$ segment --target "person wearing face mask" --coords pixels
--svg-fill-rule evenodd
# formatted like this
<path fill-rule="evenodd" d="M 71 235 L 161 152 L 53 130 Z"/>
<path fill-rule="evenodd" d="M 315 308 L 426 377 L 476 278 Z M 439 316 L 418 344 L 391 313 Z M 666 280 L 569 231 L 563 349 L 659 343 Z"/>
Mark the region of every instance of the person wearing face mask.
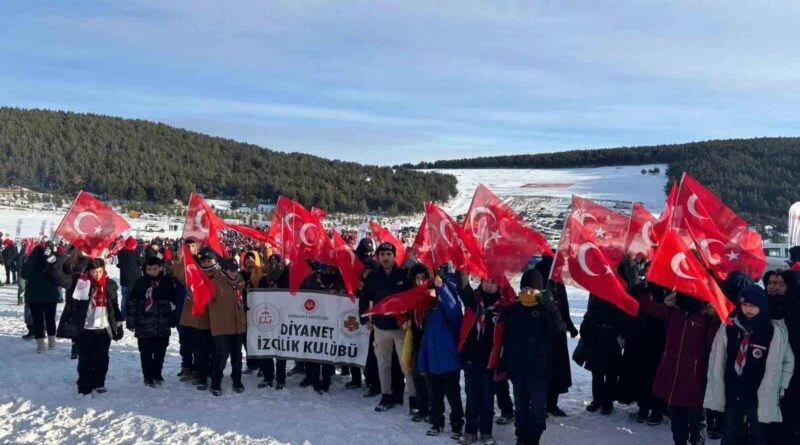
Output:
<path fill-rule="evenodd" d="M 164 380 L 162 373 L 164 359 L 169 341 L 171 329 L 175 324 L 174 310 L 177 298 L 177 290 L 175 281 L 171 275 L 165 275 L 163 269 L 163 261 L 155 256 L 145 260 L 145 274 L 134 282 L 129 295 L 126 322 L 126 327 L 135 333 L 140 354 L 142 371 L 145 385 L 149 387 L 160 386 Z"/>
<path fill-rule="evenodd" d="M 739 294 L 739 311 L 729 324 L 723 325 L 718 331 L 714 340 L 708 370 L 708 380 L 704 404 L 707 408 L 725 412 L 726 422 L 721 445 L 738 445 L 747 431 L 749 445 L 767 445 L 769 435 L 769 424 L 783 421 L 779 403 L 788 387 L 794 370 L 794 356 L 790 347 L 784 323 L 771 320 L 765 291 L 757 285 L 748 285 Z"/>
<path fill-rule="evenodd" d="M 710 306 L 699 300 L 684 294 L 672 292 L 665 297 L 663 304 L 653 303 L 653 296 L 640 298 L 640 308 L 651 316 L 665 322 L 667 330 L 663 356 L 657 371 L 653 391 L 654 395 L 666 403 L 670 414 L 672 435 L 675 444 L 701 445 L 705 443 L 707 432 L 706 417 L 702 399 L 706 388 L 706 374 L 712 342 L 720 324 L 720 320 Z M 666 294 L 668 290 L 651 284 L 653 294 Z"/>
<path fill-rule="evenodd" d="M 231 375 L 233 391 L 237 393 L 243 392 L 245 388 L 242 383 L 242 335 L 246 330 L 246 319 L 243 302 L 244 281 L 239 273 L 239 266 L 233 259 L 229 258 L 221 261 L 221 267 L 212 277 L 215 291 L 210 300 L 207 307 L 210 323 L 210 329 L 214 344 L 214 358 L 213 362 L 211 391 L 214 396 L 222 395 L 221 384 L 224 369 L 229 357 L 232 370 Z"/>
<path fill-rule="evenodd" d="M 783 324 L 788 334 L 789 345 L 793 351 L 800 351 L 800 304 L 798 304 L 797 285 L 794 271 L 767 271 L 762 280 L 766 290 L 769 314 L 774 323 Z M 800 377 L 794 377 L 789 385 L 781 402 L 781 410 L 783 421 L 772 425 L 769 437 L 769 443 L 775 445 L 786 443 L 800 443 Z M 795 360 L 794 375 L 800 375 L 800 360 Z"/>
<path fill-rule="evenodd" d="M 118 341 L 123 337 L 123 332 L 120 309 L 118 303 L 118 286 L 116 282 L 108 277 L 105 268 L 105 262 L 98 258 L 88 262 L 86 278 L 89 282 L 89 293 L 75 293 L 76 314 L 83 314 L 72 319 L 78 326 L 78 378 L 77 385 L 79 394 L 86 396 L 93 393 L 102 394 L 106 392 L 105 382 L 109 361 L 109 351 L 111 340 Z"/>
<path fill-rule="evenodd" d="M 553 369 L 553 355 L 556 342 L 564 337 L 566 329 L 558 309 L 549 291 L 544 290 L 544 280 L 539 272 L 534 269 L 527 276 L 516 302 L 503 311 L 498 322 L 498 328 L 502 330 L 502 350 L 497 371 L 499 375 L 507 373 L 512 383 L 516 407 L 515 418 L 515 433 L 518 445 L 539 445 L 541 437 L 546 428 L 547 406 L 547 395 Z"/>

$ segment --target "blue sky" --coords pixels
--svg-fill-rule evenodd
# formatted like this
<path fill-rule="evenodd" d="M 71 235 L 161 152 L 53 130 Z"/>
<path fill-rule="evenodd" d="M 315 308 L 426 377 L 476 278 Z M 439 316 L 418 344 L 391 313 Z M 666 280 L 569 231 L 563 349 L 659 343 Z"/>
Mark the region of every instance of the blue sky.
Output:
<path fill-rule="evenodd" d="M 262 145 L 275 150 L 306 152 L 326 157 L 382 164 L 466 157 L 740 137 L 798 135 L 800 95 L 800 3 L 794 1 L 676 0 L 667 2 L 615 0 L 491 1 L 479 0 L 321 1 L 51 1 L 4 0 L 0 5 L 0 105 L 60 109 L 146 119 Z"/>

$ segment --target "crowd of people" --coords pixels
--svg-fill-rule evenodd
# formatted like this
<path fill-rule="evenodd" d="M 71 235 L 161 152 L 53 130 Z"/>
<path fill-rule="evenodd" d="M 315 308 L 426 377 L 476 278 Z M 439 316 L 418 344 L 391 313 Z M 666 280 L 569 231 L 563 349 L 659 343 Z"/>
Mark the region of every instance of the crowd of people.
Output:
<path fill-rule="evenodd" d="M 397 265 L 395 246 L 365 238 L 353 250 L 365 266 L 357 296 L 362 316 L 376 304 L 411 287 L 429 283 L 432 306 L 398 316 L 368 315 L 361 320 L 371 333 L 366 367 L 343 367 L 340 374 L 351 377 L 346 389 L 364 389 L 364 396 L 378 398 L 377 413 L 407 405 L 411 422 L 427 422 L 429 437 L 448 433 L 461 444 L 494 444 L 493 427 L 513 423 L 518 445 L 538 444 L 546 428 L 546 418 L 566 416 L 557 401 L 571 386 L 571 360 L 592 372 L 592 398 L 585 410 L 602 415 L 612 414 L 615 403 L 638 404 L 635 421 L 660 426 L 668 417 L 675 445 L 698 445 L 710 438 L 722 438 L 722 445 L 800 444 L 800 378 L 792 351 L 800 347 L 800 274 L 791 270 L 771 270 L 763 276 L 763 288 L 742 273 L 731 273 L 720 287 L 736 307 L 729 323 L 723 323 L 708 303 L 646 282 L 646 262 L 628 257 L 618 270 L 641 309 L 635 318 L 592 294 L 579 329 L 572 323 L 565 285 L 548 279 L 554 257 L 536 257 L 527 265 L 513 299 L 493 280 L 476 278 L 445 264 L 434 271 L 411 258 L 404 265 Z M 175 327 L 179 337 L 181 364 L 179 380 L 218 397 L 223 392 L 223 372 L 230 361 L 232 392 L 245 392 L 241 374 L 256 373 L 263 378 L 257 389 L 284 389 L 287 375 L 305 374 L 300 385 L 324 394 L 330 387 L 335 365 L 296 362 L 290 371 L 284 359 L 246 357 L 247 291 L 256 288 L 288 288 L 289 269 L 283 258 L 268 246 L 233 235 L 223 239 L 228 253 L 224 256 L 192 239 L 139 241 L 129 237 L 112 258 L 89 258 L 79 250 L 46 242 L 19 246 L 6 238 L 1 254 L 9 285 L 18 284 L 19 304 L 25 304 L 26 339 L 34 339 L 39 354 L 55 347 L 55 337 L 72 340 L 72 358 L 78 361 L 77 393 L 84 395 L 104 394 L 111 342 L 122 338 L 126 330 L 137 338 L 144 386 L 161 386 L 166 349 Z M 185 281 L 184 243 L 203 272 L 213 281 L 216 289 L 203 315 L 192 314 L 192 296 Z M 304 280 L 301 289 L 340 294 L 346 292 L 338 268 L 312 263 L 314 273 Z M 56 309 L 63 289 L 66 304 L 57 324 Z M 570 358 L 566 337 L 581 337 Z M 108 277 L 108 267 L 119 268 L 119 284 Z M 411 359 L 404 349 L 408 331 L 412 332 Z M 792 248 L 792 262 L 800 262 L 800 248 Z"/>

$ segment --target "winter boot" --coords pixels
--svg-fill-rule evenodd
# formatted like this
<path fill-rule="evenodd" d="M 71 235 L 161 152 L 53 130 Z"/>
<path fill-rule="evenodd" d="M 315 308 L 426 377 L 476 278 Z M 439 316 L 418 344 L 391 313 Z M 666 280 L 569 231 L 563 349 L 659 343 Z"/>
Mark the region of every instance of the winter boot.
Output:
<path fill-rule="evenodd" d="M 351 381 L 347 383 L 346 382 L 345 387 L 347 389 L 357 389 L 362 387 L 362 383 L 359 381 Z"/>
<path fill-rule="evenodd" d="M 483 445 L 496 445 L 497 443 L 495 439 L 494 439 L 492 435 L 482 435 L 481 440 Z"/>
<path fill-rule="evenodd" d="M 28 333 L 22 336 L 22 339 L 25 340 L 31 340 L 35 339 L 35 335 L 29 327 L 28 332 Z"/>
<path fill-rule="evenodd" d="M 241 382 L 242 381 L 235 381 L 233 384 L 233 391 L 238 394 L 243 393 L 245 390 L 245 388 Z"/>
<path fill-rule="evenodd" d="M 414 416 L 419 410 L 417 406 L 417 398 L 415 397 L 409 397 L 409 414 L 410 416 Z"/>
<path fill-rule="evenodd" d="M 260 389 L 269 388 L 273 387 L 273 381 L 271 380 L 267 380 L 258 384 L 257 387 Z"/>
<path fill-rule="evenodd" d="M 41 354 L 45 352 L 45 339 L 41 338 L 37 338 L 36 340 L 37 346 L 37 354 Z"/>
<path fill-rule="evenodd" d="M 380 402 L 375 408 L 375 412 L 384 412 L 389 410 L 397 406 L 394 396 L 389 394 L 382 394 Z"/>
<path fill-rule="evenodd" d="M 434 425 L 427 431 L 426 435 L 428 436 L 435 437 L 440 435 L 442 431 L 442 427 Z"/>
<path fill-rule="evenodd" d="M 196 388 L 197 390 L 204 391 L 208 390 L 208 384 L 207 379 L 198 379 L 197 382 Z"/>
<path fill-rule="evenodd" d="M 463 434 L 463 435 L 459 441 L 459 445 L 470 445 L 476 442 L 478 440 L 477 439 L 476 435 L 467 433 L 468 434 Z"/>
<path fill-rule="evenodd" d="M 222 396 L 221 383 L 216 382 L 212 382 L 211 389 L 211 394 L 214 396 Z"/>
<path fill-rule="evenodd" d="M 464 425 L 464 423 L 459 421 L 460 422 L 457 422 L 451 423 L 451 435 L 450 437 L 455 440 L 459 440 L 462 438 L 462 434 Z"/>
<path fill-rule="evenodd" d="M 78 359 L 78 347 L 77 343 L 72 343 L 71 348 L 70 359 L 73 360 Z"/>
<path fill-rule="evenodd" d="M 501 413 L 501 414 L 496 421 L 497 426 L 498 425 L 507 425 L 513 423 L 515 419 L 515 416 L 513 412 L 510 412 L 506 413 Z"/>
<path fill-rule="evenodd" d="M 181 370 L 179 381 L 182 382 L 188 382 L 192 380 L 192 372 L 190 367 L 182 367 Z"/>
<path fill-rule="evenodd" d="M 592 402 L 586 407 L 586 411 L 593 413 L 598 411 L 601 407 L 601 403 L 597 402 L 599 401 L 592 400 Z"/>
<path fill-rule="evenodd" d="M 54 336 L 48 336 L 47 341 L 48 339 L 48 349 L 50 350 L 54 350 L 56 345 L 56 337 Z"/>

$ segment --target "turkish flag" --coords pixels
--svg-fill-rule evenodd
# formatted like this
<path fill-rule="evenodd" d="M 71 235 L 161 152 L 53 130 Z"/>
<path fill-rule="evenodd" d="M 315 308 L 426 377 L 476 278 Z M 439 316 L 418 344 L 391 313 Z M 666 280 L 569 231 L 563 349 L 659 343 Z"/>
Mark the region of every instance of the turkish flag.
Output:
<path fill-rule="evenodd" d="M 269 241 L 267 233 L 253 228 L 235 224 L 224 223 L 226 228 L 228 228 L 248 237 L 260 242 L 265 243 Z"/>
<path fill-rule="evenodd" d="M 654 238 L 654 227 L 656 220 L 652 214 L 643 206 L 639 203 L 634 203 L 632 207 L 625 244 L 627 253 L 646 258 L 652 259 L 657 242 Z"/>
<path fill-rule="evenodd" d="M 559 250 L 559 256 L 564 255 L 565 267 L 562 273 L 566 283 L 571 281 L 587 290 L 598 297 L 611 303 L 632 316 L 636 316 L 639 307 L 638 302 L 627 293 L 625 284 L 616 273 L 614 264 L 607 258 L 596 239 L 583 226 L 577 216 L 570 216 L 567 221 L 567 227 L 565 231 L 569 233 L 569 242 L 566 253 Z"/>
<path fill-rule="evenodd" d="M 375 220 L 369 221 L 369 226 L 372 232 L 372 237 L 378 245 L 382 243 L 390 243 L 396 248 L 396 265 L 401 266 L 404 262 L 407 255 L 406 249 L 402 242 L 400 241 L 388 230 L 379 225 Z"/>
<path fill-rule="evenodd" d="M 658 241 L 665 235 L 671 226 L 678 192 L 678 186 L 673 183 L 668 194 L 665 202 L 665 206 L 653 228 L 654 232 L 654 239 Z"/>
<path fill-rule="evenodd" d="M 336 257 L 338 267 L 342 275 L 343 282 L 348 293 L 352 298 L 355 291 L 359 288 L 361 276 L 364 268 L 363 264 L 356 256 L 353 250 L 343 239 L 337 230 L 332 230 L 333 238 L 334 250 Z"/>
<path fill-rule="evenodd" d="M 465 243 L 477 252 L 482 254 L 487 268 L 492 274 L 519 273 L 523 266 L 535 255 L 553 255 L 545 237 L 527 225 L 520 215 L 519 215 L 483 184 L 479 184 L 474 194 L 470 208 L 463 223 L 462 230 Z"/>
<path fill-rule="evenodd" d="M 431 295 L 431 289 L 429 289 L 429 281 L 409 289 L 386 297 L 376 304 L 365 313 L 364 317 L 376 315 L 400 315 L 413 310 L 419 310 L 424 311 L 434 308 L 437 299 Z"/>
<path fill-rule="evenodd" d="M 572 200 L 572 216 L 576 217 L 583 228 L 592 233 L 597 245 L 614 266 L 620 263 L 624 254 L 625 244 L 629 218 L 622 214 L 585 198 L 573 195 Z"/>
<path fill-rule="evenodd" d="M 185 276 L 185 282 L 192 295 L 192 315 L 201 315 L 205 313 L 207 305 L 215 291 L 215 287 L 211 279 L 202 271 L 192 255 L 187 245 L 182 246 L 183 252 L 183 256 Z"/>
<path fill-rule="evenodd" d="M 444 210 L 429 201 L 425 205 L 426 211 L 425 216 L 426 226 L 425 231 L 431 247 L 430 253 L 432 265 L 430 264 L 432 270 L 451 261 L 456 270 L 462 269 L 474 275 L 484 278 L 490 276 L 479 252 L 474 251 L 463 239 L 463 232 L 461 228 Z"/>
<path fill-rule="evenodd" d="M 712 304 L 722 320 L 727 320 L 734 307 L 725 296 L 715 281 L 704 268 L 674 228 L 666 233 L 646 274 L 647 280 L 671 290 L 680 292 Z"/>
<path fill-rule="evenodd" d="M 327 217 L 328 213 L 324 210 L 316 207 L 312 207 L 311 209 L 311 213 L 319 219 L 323 219 Z"/>
<path fill-rule="evenodd" d="M 183 231 L 183 239 L 191 237 L 197 239 L 201 245 L 210 247 L 220 255 L 224 255 L 225 252 L 219 238 L 219 231 L 225 227 L 225 223 L 215 213 L 209 204 L 198 194 L 192 193 L 189 201 Z"/>
<path fill-rule="evenodd" d="M 93 258 L 101 256 L 103 252 L 122 233 L 130 229 L 130 225 L 119 215 L 106 205 L 86 192 L 81 191 L 76 198 L 69 210 L 60 223 L 56 231 L 60 237 L 67 240 Z"/>
<path fill-rule="evenodd" d="M 575 217 L 582 228 L 589 231 L 593 236 L 597 247 L 601 250 L 612 266 L 616 267 L 622 260 L 625 250 L 629 218 L 621 214 L 587 199 L 573 195 L 571 205 L 572 209 L 570 217 Z M 567 253 L 570 243 L 569 217 L 563 229 L 558 248 L 559 253 L 556 255 L 551 273 L 551 279 L 558 282 L 563 282 L 562 272 L 566 266 Z"/>
<path fill-rule="evenodd" d="M 684 173 L 677 194 L 672 222 L 673 227 L 680 229 L 682 236 L 687 237 L 685 230 L 690 227 L 694 230 L 696 225 L 713 225 L 720 232 L 731 239 L 739 231 L 747 228 L 747 223 L 728 207 L 716 196 L 690 175 Z"/>
<path fill-rule="evenodd" d="M 761 236 L 758 232 L 748 229 L 739 230 L 730 238 L 716 229 L 712 224 L 697 224 L 693 227 L 686 225 L 691 239 L 706 266 L 713 271 L 720 280 L 724 280 L 728 274 L 734 271 L 741 271 L 756 280 L 760 278 L 767 265 L 767 260 L 763 250 L 763 244 Z"/>
<path fill-rule="evenodd" d="M 268 237 L 272 240 L 279 240 L 284 258 L 290 261 L 289 268 L 290 293 L 296 294 L 303 280 L 313 272 L 307 261 L 311 260 L 330 265 L 336 265 L 336 255 L 333 245 L 319 219 L 299 203 L 281 196 L 278 201 Z"/>
<path fill-rule="evenodd" d="M 430 241 L 428 240 L 426 228 L 427 224 L 427 220 L 424 216 L 416 236 L 412 245 L 412 250 L 417 261 L 425 264 L 432 268 L 434 267 L 430 251 L 431 251 Z"/>

